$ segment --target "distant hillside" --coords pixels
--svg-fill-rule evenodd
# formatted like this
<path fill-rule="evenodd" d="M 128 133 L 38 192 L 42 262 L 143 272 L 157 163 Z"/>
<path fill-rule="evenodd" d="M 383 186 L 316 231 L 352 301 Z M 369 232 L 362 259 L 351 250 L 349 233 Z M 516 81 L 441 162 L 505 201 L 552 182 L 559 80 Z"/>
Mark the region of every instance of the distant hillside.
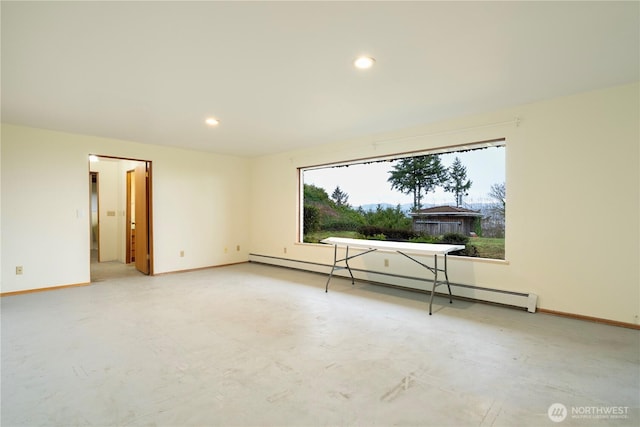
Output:
<path fill-rule="evenodd" d="M 398 205 L 396 205 L 385 203 L 382 203 L 378 204 L 367 204 L 359 206 L 361 208 L 365 211 L 376 211 L 377 207 L 379 206 L 383 209 L 390 208 L 394 208 Z M 404 212 L 410 212 L 412 206 L 411 202 L 407 204 L 402 204 L 400 209 Z M 359 207 L 355 207 L 356 209 Z"/>
<path fill-rule="evenodd" d="M 472 203 L 470 204 L 463 204 L 464 208 L 480 211 L 481 213 L 486 214 L 494 204 L 486 203 Z M 366 204 L 359 206 L 361 208 L 366 212 L 369 211 L 375 211 L 379 205 L 382 209 L 391 208 L 395 208 L 396 205 L 385 203 L 378 204 Z M 406 213 L 410 212 L 413 205 L 410 203 L 405 204 L 401 204 L 401 210 Z M 441 206 L 434 204 L 424 204 L 422 208 L 430 208 L 436 206 Z M 356 205 L 355 210 L 359 207 Z"/>

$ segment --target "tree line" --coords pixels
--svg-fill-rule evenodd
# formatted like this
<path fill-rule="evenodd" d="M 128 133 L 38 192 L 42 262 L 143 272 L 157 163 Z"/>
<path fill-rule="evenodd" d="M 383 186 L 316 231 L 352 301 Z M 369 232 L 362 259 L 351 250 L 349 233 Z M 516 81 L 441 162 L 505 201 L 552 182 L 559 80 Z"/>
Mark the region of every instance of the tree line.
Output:
<path fill-rule="evenodd" d="M 396 160 L 388 179 L 392 189 L 400 191 L 402 194 L 413 195 L 412 211 L 419 211 L 422 207 L 422 200 L 429 193 L 434 191 L 441 186 L 445 191 L 454 194 L 456 207 L 463 206 L 463 197 L 467 195 L 473 183 L 467 177 L 467 169 L 457 156 L 449 168 L 443 166 L 439 155 L 421 155 Z M 348 195 L 341 190 L 339 185 L 330 196 L 338 206 L 348 206 Z"/>
<path fill-rule="evenodd" d="M 304 234 L 315 229 L 354 230 L 363 226 L 379 226 L 388 229 L 411 229 L 411 219 L 399 207 L 382 209 L 379 205 L 375 211 L 365 211 L 360 207 L 354 210 L 349 204 L 349 195 L 337 185 L 330 197 L 324 189 L 312 185 L 304 184 Z M 423 208 L 422 201 L 426 195 L 440 187 L 454 196 L 456 208 L 462 206 L 464 197 L 468 195 L 473 183 L 467 176 L 467 169 L 457 156 L 449 168 L 443 165 L 439 155 L 426 154 L 395 160 L 387 180 L 393 189 L 408 195 L 413 195 L 412 211 L 415 212 Z M 496 201 L 491 207 L 491 215 L 500 218 L 504 221 L 506 198 L 504 182 L 492 186 L 489 196 Z"/>
<path fill-rule="evenodd" d="M 392 168 L 388 180 L 391 184 L 391 188 L 399 191 L 404 194 L 413 194 L 413 204 L 412 211 L 422 210 L 422 201 L 424 196 L 440 187 L 454 195 L 456 207 L 462 206 L 463 197 L 467 195 L 472 185 L 472 181 L 467 178 L 467 169 L 457 156 L 452 164 L 448 169 L 442 165 L 439 155 L 422 155 L 400 159 Z"/>

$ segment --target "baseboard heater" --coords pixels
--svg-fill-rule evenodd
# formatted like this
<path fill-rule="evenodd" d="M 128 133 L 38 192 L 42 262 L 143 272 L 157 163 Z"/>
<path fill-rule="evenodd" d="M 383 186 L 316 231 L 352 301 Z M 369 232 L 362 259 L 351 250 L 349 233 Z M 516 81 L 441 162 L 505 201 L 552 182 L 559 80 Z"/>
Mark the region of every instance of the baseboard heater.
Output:
<path fill-rule="evenodd" d="M 537 302 L 537 295 L 530 293 L 522 293 L 488 288 L 458 283 L 450 282 L 454 297 L 503 305 L 524 309 L 532 313 L 536 312 Z M 432 281 L 424 278 L 352 268 L 351 268 L 357 280 L 383 285 L 430 293 Z M 259 263 L 325 274 L 329 275 L 332 265 L 257 254 L 250 253 L 248 261 Z M 334 276 L 349 278 L 347 271 L 342 270 L 334 272 Z M 436 292 L 437 295 L 445 295 L 440 292 Z"/>

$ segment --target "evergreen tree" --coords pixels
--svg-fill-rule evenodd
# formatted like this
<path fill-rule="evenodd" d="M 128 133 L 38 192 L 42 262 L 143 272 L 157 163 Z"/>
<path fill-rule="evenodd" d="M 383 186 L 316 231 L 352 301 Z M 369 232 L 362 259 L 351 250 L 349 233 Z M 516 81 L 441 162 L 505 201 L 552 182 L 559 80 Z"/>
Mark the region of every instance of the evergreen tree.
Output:
<path fill-rule="evenodd" d="M 468 195 L 468 191 L 472 185 L 472 181 L 467 179 L 466 167 L 462 165 L 460 160 L 457 156 L 448 170 L 448 180 L 444 186 L 444 191 L 453 193 L 455 195 L 456 203 L 456 207 L 461 207 L 463 196 Z"/>
<path fill-rule="evenodd" d="M 441 163 L 439 155 L 422 155 L 418 156 L 400 159 L 397 164 L 393 166 L 393 170 L 389 172 L 392 175 L 387 179 L 391 184 L 391 188 L 399 191 L 405 194 L 409 194 L 413 193 L 413 212 L 422 208 L 422 197 L 432 191 L 437 187 L 444 184 L 447 179 L 447 170 Z"/>
<path fill-rule="evenodd" d="M 332 199 L 338 207 L 344 206 L 348 206 L 348 194 L 342 191 L 338 185 L 333 192 L 331 196 Z"/>

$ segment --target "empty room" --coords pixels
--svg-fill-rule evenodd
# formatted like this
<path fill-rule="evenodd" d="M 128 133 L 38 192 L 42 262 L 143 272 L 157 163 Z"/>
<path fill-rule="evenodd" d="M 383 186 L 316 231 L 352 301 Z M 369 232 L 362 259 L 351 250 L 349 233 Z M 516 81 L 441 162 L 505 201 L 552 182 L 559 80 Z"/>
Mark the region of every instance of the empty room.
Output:
<path fill-rule="evenodd" d="M 1 1 L 0 270 L 1 347 L 0 424 L 6 426 L 637 426 L 640 422 L 640 2 L 391 2 L 151 1 L 131 2 Z"/>

